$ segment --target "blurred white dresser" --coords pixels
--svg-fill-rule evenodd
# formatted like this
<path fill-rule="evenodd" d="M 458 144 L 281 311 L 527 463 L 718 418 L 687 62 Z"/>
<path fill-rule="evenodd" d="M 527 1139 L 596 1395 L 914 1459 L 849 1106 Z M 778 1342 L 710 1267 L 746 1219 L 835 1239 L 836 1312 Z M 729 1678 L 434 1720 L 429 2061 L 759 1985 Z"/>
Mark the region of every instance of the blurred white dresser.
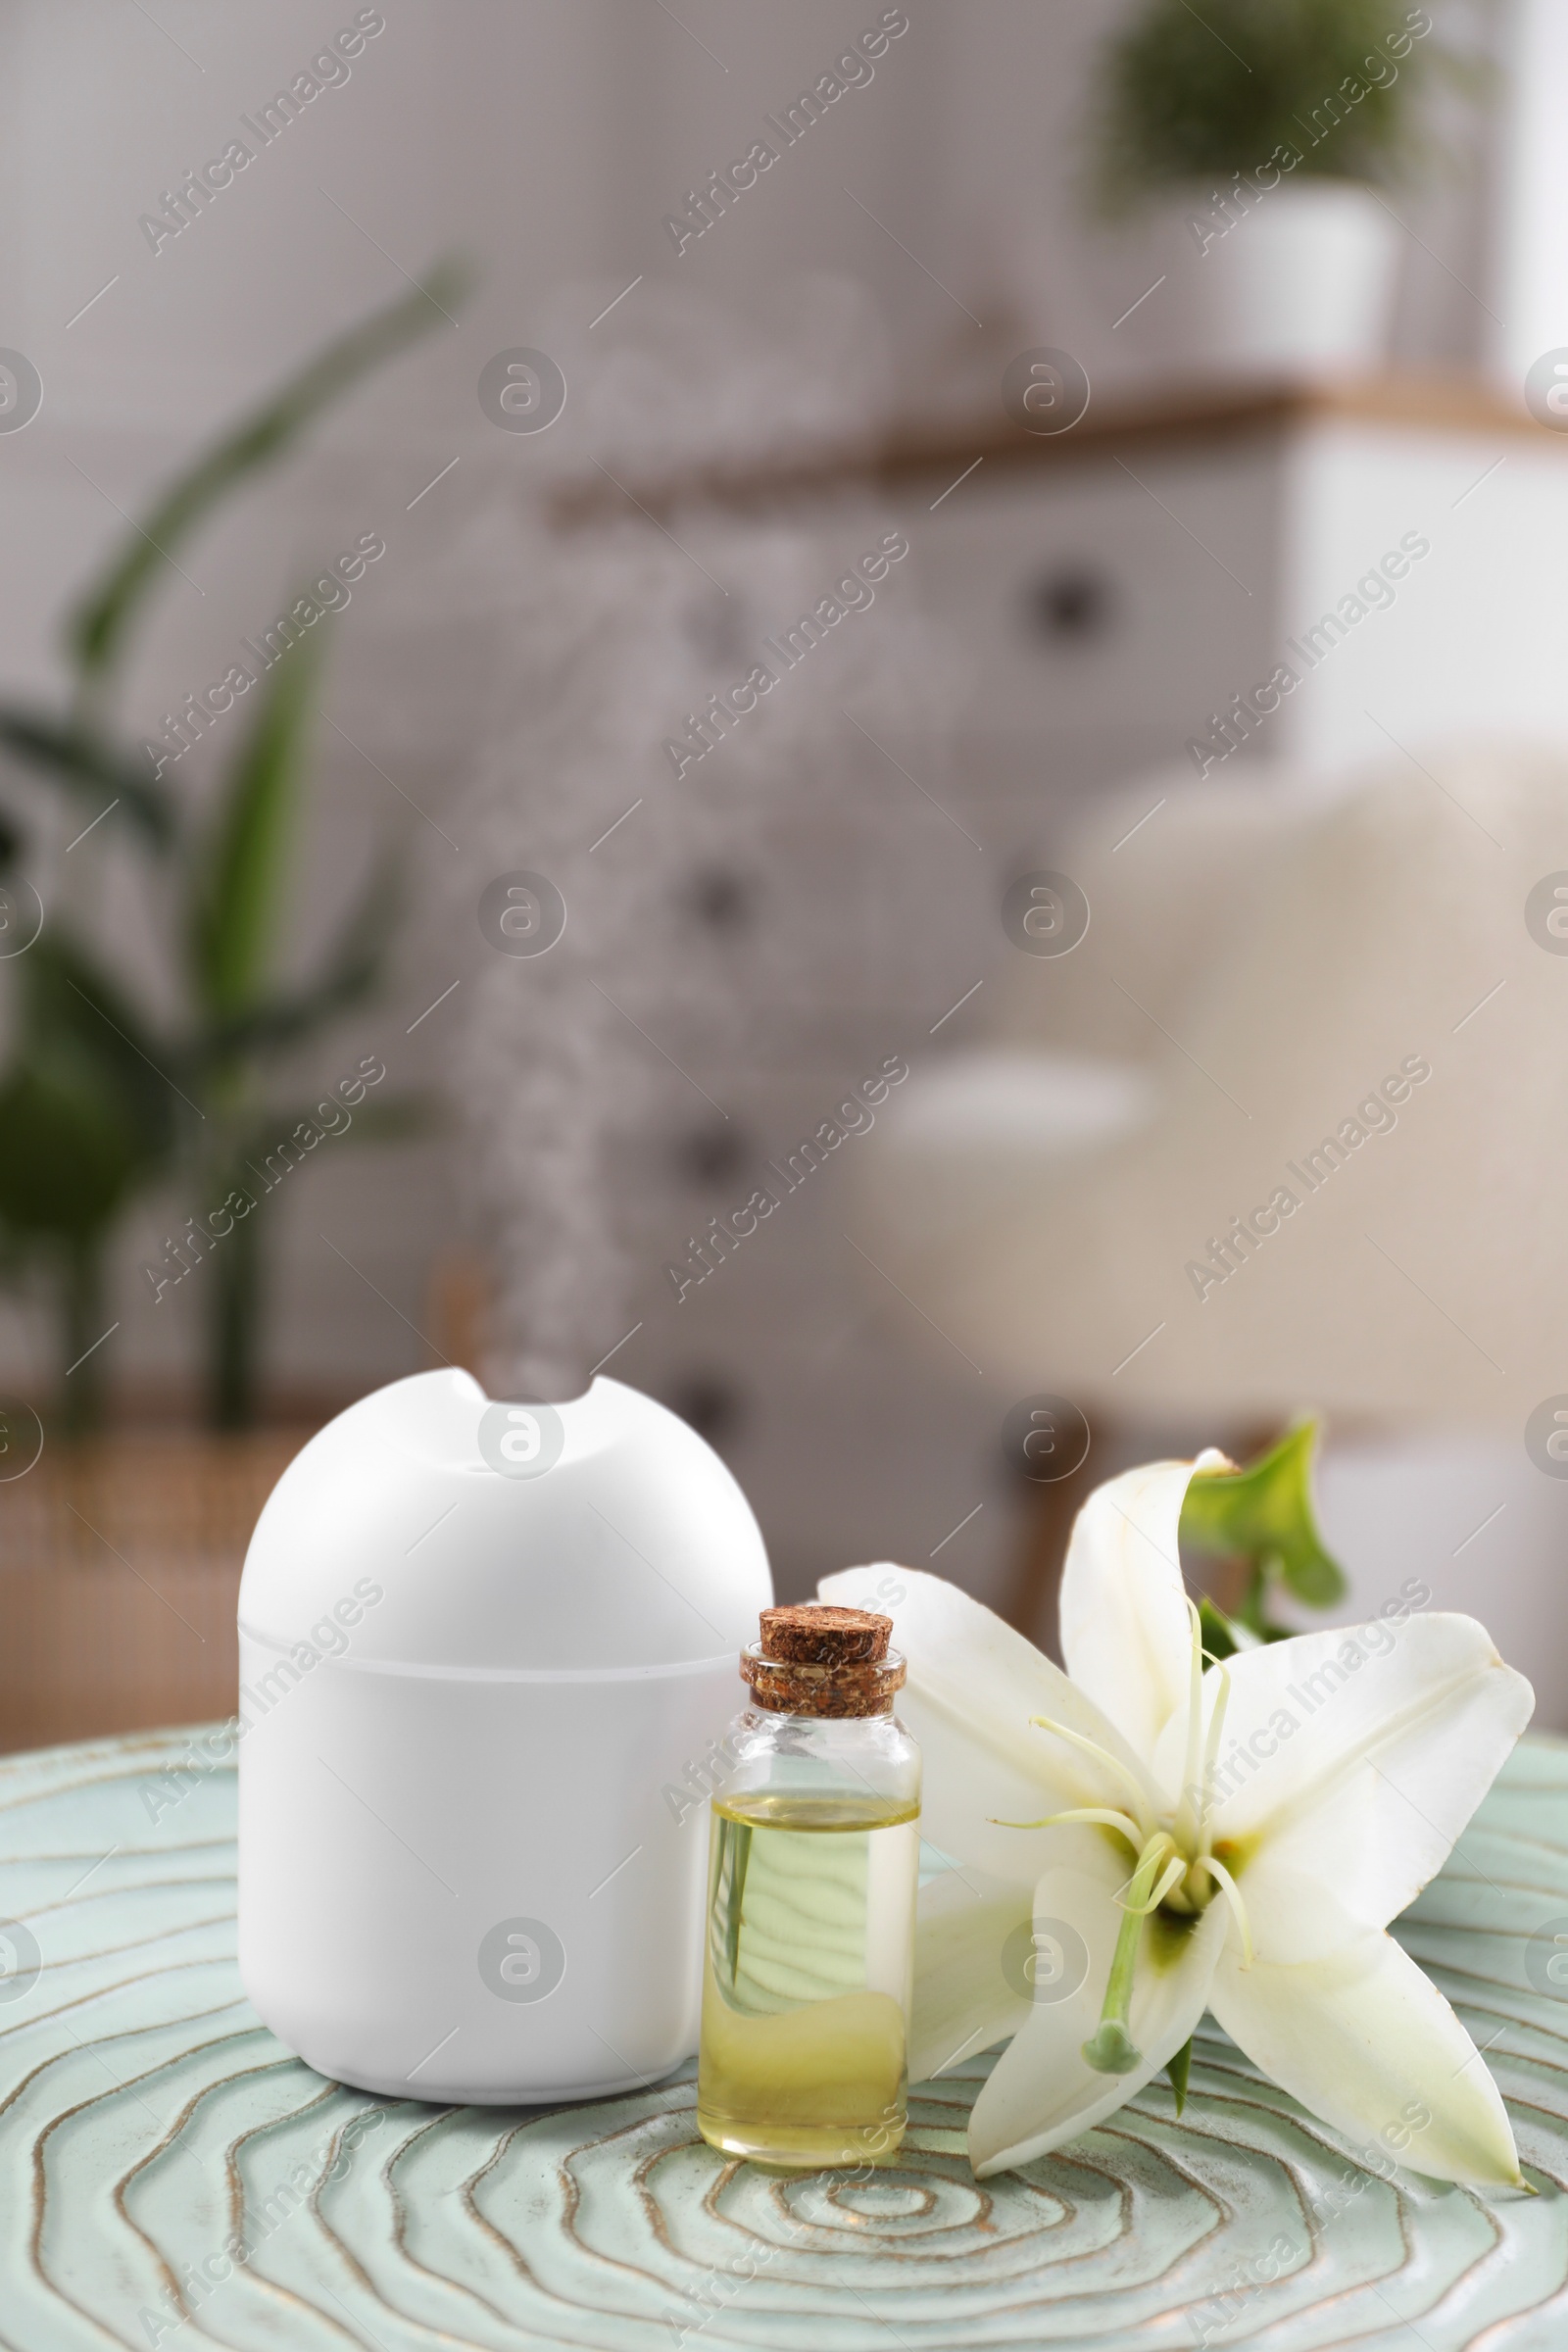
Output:
<path fill-rule="evenodd" d="M 727 1063 L 662 1038 L 729 1117 L 672 1087 L 667 1130 L 626 1190 L 649 1270 L 746 1200 L 765 1160 L 776 1163 L 891 1054 L 922 1073 L 984 1031 L 997 966 L 1011 956 L 999 911 L 1009 879 L 1051 856 L 1096 791 L 1155 770 L 1151 799 L 1225 757 L 1222 718 L 1249 755 L 1339 765 L 1472 728 L 1568 734 L 1554 653 L 1568 615 L 1568 443 L 1472 388 L 1388 384 L 1337 391 L 1262 390 L 1085 420 L 1072 434 L 1036 441 L 1001 416 L 977 429 L 767 481 L 710 485 L 710 495 L 819 527 L 824 564 L 841 556 L 847 504 L 874 486 L 910 549 L 888 595 L 910 596 L 944 627 L 961 675 L 953 740 L 941 747 L 920 727 L 885 738 L 886 774 L 787 780 L 756 870 L 692 872 L 687 898 L 691 956 L 747 1011 L 745 1056 Z M 651 1278 L 637 1337 L 616 1366 L 709 1428 L 754 1495 L 788 1586 L 854 1556 L 897 1555 L 1003 1592 L 1021 1500 L 1004 1459 L 1004 1423 L 1018 1400 L 932 1327 L 923 1332 L 862 1252 L 851 1139 L 760 1233 L 680 1301 Z M 1243 723 L 1236 708 L 1285 664 L 1298 674 L 1273 710 Z"/>
<path fill-rule="evenodd" d="M 1257 754 L 1336 763 L 1459 732 L 1507 730 L 1552 738 L 1568 736 L 1568 708 L 1556 675 L 1568 602 L 1568 435 L 1548 431 L 1482 386 L 1418 380 L 1174 399 L 1166 410 L 1088 414 L 1074 432 L 1034 440 L 1015 428 L 992 437 L 980 466 L 931 512 L 930 506 L 982 448 L 906 449 L 887 470 L 930 610 L 950 622 L 975 665 L 963 731 L 962 776 L 1027 828 L 1059 801 L 1141 766 L 1225 756 L 1214 722 L 1232 710 L 1232 731 Z M 1264 713 L 1252 695 L 1284 663 L 1298 680 Z M 1255 715 L 1236 714 L 1236 697 L 1250 698 Z"/>

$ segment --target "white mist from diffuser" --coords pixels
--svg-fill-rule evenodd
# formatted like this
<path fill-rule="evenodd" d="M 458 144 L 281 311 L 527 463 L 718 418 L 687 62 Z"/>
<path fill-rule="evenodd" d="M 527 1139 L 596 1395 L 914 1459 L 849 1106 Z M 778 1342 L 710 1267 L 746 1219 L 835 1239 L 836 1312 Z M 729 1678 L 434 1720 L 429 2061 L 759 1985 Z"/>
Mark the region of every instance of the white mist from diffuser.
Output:
<path fill-rule="evenodd" d="M 239 1961 L 246 1993 L 276 2035 L 321 2073 L 388 2096 L 483 2103 L 536 2102 L 622 2090 L 665 2073 L 696 2047 L 705 1853 L 699 1769 L 735 1709 L 738 1654 L 773 1595 L 762 1539 L 740 1486 L 696 1432 L 647 1396 L 601 1376 L 582 1397 L 554 1406 L 492 1403 L 468 1374 L 449 1369 L 397 1382 L 354 1405 L 315 1437 L 285 1471 L 257 1523 L 240 1589 Z"/>

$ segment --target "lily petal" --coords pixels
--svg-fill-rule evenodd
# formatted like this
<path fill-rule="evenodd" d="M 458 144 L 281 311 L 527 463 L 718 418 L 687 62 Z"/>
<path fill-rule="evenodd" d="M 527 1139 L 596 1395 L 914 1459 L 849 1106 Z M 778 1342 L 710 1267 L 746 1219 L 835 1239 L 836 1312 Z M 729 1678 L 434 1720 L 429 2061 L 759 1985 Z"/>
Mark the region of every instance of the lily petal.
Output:
<path fill-rule="evenodd" d="M 908 2057 L 910 2081 L 928 2080 L 962 2058 L 971 2057 L 1017 2031 L 1030 2013 L 1031 1999 L 1018 1970 L 1004 1970 L 1009 1953 L 1029 1946 L 1034 1891 L 1032 1886 L 1001 1881 L 967 1866 L 938 1878 L 921 1889 L 916 1921 L 913 2023 Z"/>
<path fill-rule="evenodd" d="M 1321 2120 L 1378 2154 L 1435 2179 L 1474 2183 L 1521 2184 L 1513 2134 L 1496 2084 L 1449 2003 L 1389 1936 L 1373 1932 L 1334 1954 L 1294 1964 L 1257 1962 L 1245 1970 L 1231 1949 L 1221 1957 L 1208 2001 L 1220 2025 L 1251 2061 Z"/>
<path fill-rule="evenodd" d="M 1534 1701 L 1529 1683 L 1501 1661 L 1484 1628 L 1464 1615 L 1441 1614 L 1302 1636 L 1227 1660 L 1230 1696 L 1210 1792 L 1214 1842 L 1230 1850 L 1261 1958 L 1310 1960 L 1399 1914 L 1443 1865 L 1530 1718 Z M 1181 1725 L 1170 1726 L 1155 1762 L 1175 1771 Z M 1206 1709 L 1212 1713 L 1217 1674 L 1204 1677 Z"/>
<path fill-rule="evenodd" d="M 1058 1831 L 1005 1827 L 1079 1807 L 1153 1806 L 1152 1784 L 1131 1749 L 1098 1707 L 1021 1635 L 957 1588 L 929 1574 L 882 1563 L 837 1573 L 818 1584 L 820 1597 L 837 1605 L 882 1609 L 894 1617 L 894 1644 L 906 1656 L 909 1676 L 897 1707 L 921 1748 L 923 1760 L 922 1833 L 944 1852 L 1004 1881 L 1031 1887 L 1050 1859 L 1061 1852 Z M 1037 1727 L 1038 1716 L 1059 1722 L 1103 1757 Z M 889 1590 L 902 1590 L 903 1597 L 889 1603 Z"/>
<path fill-rule="evenodd" d="M 1033 1927 L 1043 1948 L 1087 1949 L 1089 1967 L 1081 1984 L 1065 1998 L 1034 1998 L 1025 2021 L 996 2065 L 972 2111 L 968 2139 L 970 2159 L 978 2179 L 1026 2163 L 1074 2138 L 1114 2112 L 1151 2080 L 1189 2039 L 1203 2012 L 1229 1922 L 1225 1904 L 1216 1901 L 1177 1939 L 1161 1920 L 1144 1926 L 1134 1979 L 1128 2028 L 1142 2057 L 1134 2071 L 1115 2077 L 1090 2069 L 1081 2052 L 1099 2023 L 1121 1915 L 1115 1899 L 1130 1872 L 1111 1840 L 1083 1830 L 1058 1833 L 1062 1845 L 1072 1839 L 1072 1859 L 1045 1870 L 1035 1893 Z"/>
<path fill-rule="evenodd" d="M 1225 1457 L 1210 1450 L 1194 1462 L 1163 1461 L 1129 1471 L 1095 1490 L 1077 1516 L 1066 1554 L 1060 1594 L 1060 1636 L 1068 1673 L 1144 1757 L 1152 1756 L 1160 1733 L 1173 1715 L 1186 1709 L 1192 1649 L 1189 1610 L 1180 1568 L 1178 1534 L 1183 1501 L 1196 1469 L 1224 1464 Z"/>

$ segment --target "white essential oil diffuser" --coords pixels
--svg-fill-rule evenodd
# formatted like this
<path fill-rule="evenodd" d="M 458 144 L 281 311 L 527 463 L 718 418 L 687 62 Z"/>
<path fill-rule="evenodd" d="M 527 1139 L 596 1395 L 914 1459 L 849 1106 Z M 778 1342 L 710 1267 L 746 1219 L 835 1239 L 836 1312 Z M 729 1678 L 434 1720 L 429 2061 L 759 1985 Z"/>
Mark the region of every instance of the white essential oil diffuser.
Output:
<path fill-rule="evenodd" d="M 265 2023 L 320 2073 L 383 2095 L 446 2102 L 525 2103 L 617 2092 L 668 2071 L 697 2045 L 706 1839 L 703 1764 L 737 1707 L 737 1656 L 772 1596 L 764 1544 L 742 1491 L 715 1453 L 683 1422 L 643 1395 L 605 1377 L 561 1406 L 492 1403 L 468 1374 L 447 1369 L 395 1382 L 347 1410 L 314 1438 L 285 1471 L 258 1520 L 240 1589 L 239 1964 L 246 1990 Z"/>

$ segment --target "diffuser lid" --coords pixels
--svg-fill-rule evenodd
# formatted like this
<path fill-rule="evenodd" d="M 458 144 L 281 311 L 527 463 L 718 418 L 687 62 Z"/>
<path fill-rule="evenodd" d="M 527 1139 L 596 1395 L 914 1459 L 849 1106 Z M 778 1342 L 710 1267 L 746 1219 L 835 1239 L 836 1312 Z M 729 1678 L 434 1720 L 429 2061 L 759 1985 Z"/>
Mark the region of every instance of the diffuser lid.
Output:
<path fill-rule="evenodd" d="M 763 1539 L 740 1486 L 707 1443 L 666 1408 L 624 1385 L 600 1376 L 583 1396 L 554 1406 L 494 1403 L 469 1374 L 450 1368 L 397 1381 L 354 1404 L 312 1439 L 284 1472 L 256 1524 L 239 1593 L 241 1630 L 284 1650 L 301 1643 L 354 1665 L 484 1674 L 659 1669 L 734 1652 L 755 1635 L 758 1613 L 773 1597 Z"/>

